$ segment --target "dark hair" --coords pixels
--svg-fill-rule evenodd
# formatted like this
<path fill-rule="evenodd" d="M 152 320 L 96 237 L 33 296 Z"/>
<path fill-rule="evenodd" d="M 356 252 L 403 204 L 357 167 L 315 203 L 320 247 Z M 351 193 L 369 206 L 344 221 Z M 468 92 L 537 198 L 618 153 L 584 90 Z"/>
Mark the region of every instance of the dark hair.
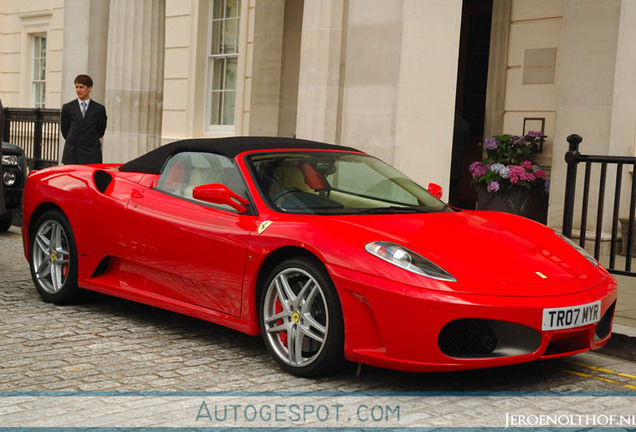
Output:
<path fill-rule="evenodd" d="M 89 76 L 85 74 L 80 74 L 75 78 L 74 83 L 75 84 L 79 83 L 84 85 L 88 87 L 92 87 L 93 85 L 93 81 L 90 76 Z"/>

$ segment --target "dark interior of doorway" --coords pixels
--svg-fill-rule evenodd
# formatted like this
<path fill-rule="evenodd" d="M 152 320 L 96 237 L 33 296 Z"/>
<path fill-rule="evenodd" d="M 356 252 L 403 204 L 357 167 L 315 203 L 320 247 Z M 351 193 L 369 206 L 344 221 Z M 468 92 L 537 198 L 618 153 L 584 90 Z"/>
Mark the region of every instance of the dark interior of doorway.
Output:
<path fill-rule="evenodd" d="M 455 175 L 451 174 L 451 182 L 449 194 L 449 201 L 452 206 L 467 209 L 474 209 L 476 205 L 477 194 L 470 185 L 470 175 L 468 168 L 473 161 L 481 159 L 481 151 L 479 144 L 483 140 L 490 41 L 492 14 L 492 0 L 463 0 L 456 101 L 456 120 L 455 135 L 453 141 L 453 165 L 455 169 Z"/>

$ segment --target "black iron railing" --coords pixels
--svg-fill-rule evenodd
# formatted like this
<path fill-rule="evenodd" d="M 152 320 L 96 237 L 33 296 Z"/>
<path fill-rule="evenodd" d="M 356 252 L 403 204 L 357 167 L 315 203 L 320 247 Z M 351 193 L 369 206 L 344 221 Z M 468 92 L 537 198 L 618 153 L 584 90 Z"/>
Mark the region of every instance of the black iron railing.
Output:
<path fill-rule="evenodd" d="M 577 135 L 571 135 L 567 138 L 569 149 L 565 156 L 567 167 L 567 174 L 563 221 L 563 234 L 571 238 L 573 233 L 573 226 L 575 210 L 575 201 L 580 200 L 580 235 L 579 244 L 585 248 L 587 236 L 589 206 L 592 202 L 590 197 L 591 183 L 594 170 L 594 179 L 598 179 L 598 195 L 596 199 L 596 221 L 591 223 L 594 233 L 593 240 L 594 244 L 593 251 L 594 257 L 599 261 L 602 257 L 602 244 L 609 244 L 608 263 L 602 262 L 611 273 L 632 276 L 636 276 L 636 272 L 632 272 L 632 258 L 634 254 L 633 238 L 636 201 L 636 179 L 631 176 L 630 195 L 628 207 L 623 207 L 623 214 L 628 214 L 628 218 L 620 219 L 621 204 L 625 205 L 626 198 L 621 200 L 625 168 L 636 174 L 636 157 L 582 155 L 579 151 L 579 146 L 582 141 L 581 137 Z M 613 191 L 613 200 L 610 238 L 603 239 L 603 225 L 605 216 L 605 204 L 610 202 L 608 198 Z M 582 188 L 577 188 L 577 171 L 579 163 L 585 163 L 585 170 Z M 619 246 L 619 229 L 621 229 L 622 243 L 620 256 L 617 250 Z M 613 184 L 607 180 L 613 176 Z"/>
<path fill-rule="evenodd" d="M 23 149 L 30 169 L 39 169 L 58 164 L 59 155 L 60 125 L 60 109 L 36 109 L 14 108 L 4 108 L 4 114 L 3 141 L 19 146 Z"/>

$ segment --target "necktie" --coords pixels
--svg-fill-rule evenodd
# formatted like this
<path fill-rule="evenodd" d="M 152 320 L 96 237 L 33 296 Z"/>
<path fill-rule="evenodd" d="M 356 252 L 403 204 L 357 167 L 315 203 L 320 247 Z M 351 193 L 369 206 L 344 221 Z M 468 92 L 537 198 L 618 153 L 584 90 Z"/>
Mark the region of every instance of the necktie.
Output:
<path fill-rule="evenodd" d="M 86 107 L 87 103 L 85 102 L 81 102 L 81 110 L 82 116 L 84 119 L 86 112 Z"/>

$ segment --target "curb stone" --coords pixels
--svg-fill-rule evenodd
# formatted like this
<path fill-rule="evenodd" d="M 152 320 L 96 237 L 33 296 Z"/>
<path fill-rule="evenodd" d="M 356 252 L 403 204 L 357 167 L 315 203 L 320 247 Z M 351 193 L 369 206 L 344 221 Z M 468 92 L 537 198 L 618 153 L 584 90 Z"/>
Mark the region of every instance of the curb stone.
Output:
<path fill-rule="evenodd" d="M 613 332 L 609 342 L 602 348 L 594 352 L 602 354 L 621 358 L 632 361 L 636 361 L 636 337 L 625 334 Z"/>

